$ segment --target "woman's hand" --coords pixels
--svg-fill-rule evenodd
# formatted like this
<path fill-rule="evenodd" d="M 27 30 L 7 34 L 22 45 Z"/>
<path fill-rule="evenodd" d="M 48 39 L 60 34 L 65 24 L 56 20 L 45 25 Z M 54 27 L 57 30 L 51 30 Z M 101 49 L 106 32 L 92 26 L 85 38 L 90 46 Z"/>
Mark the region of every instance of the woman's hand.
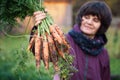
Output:
<path fill-rule="evenodd" d="M 46 14 L 40 11 L 37 11 L 33 13 L 33 17 L 35 22 L 35 24 L 33 25 L 38 26 L 38 24 L 40 24 L 43 18 L 44 19 L 46 16 Z"/>

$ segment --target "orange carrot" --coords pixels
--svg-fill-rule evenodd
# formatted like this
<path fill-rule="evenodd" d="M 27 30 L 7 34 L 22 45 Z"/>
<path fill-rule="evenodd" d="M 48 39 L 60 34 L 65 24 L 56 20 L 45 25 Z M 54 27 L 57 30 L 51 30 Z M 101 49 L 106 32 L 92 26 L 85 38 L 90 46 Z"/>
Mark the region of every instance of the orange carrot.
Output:
<path fill-rule="evenodd" d="M 41 50 L 40 52 L 41 48 L 41 37 L 38 37 L 38 35 L 35 39 L 35 55 L 36 63 L 36 67 L 39 68 L 40 66 L 40 58 L 41 60 L 40 56 L 41 58 L 40 54 L 41 56 Z"/>
<path fill-rule="evenodd" d="M 62 45 L 64 48 L 64 52 L 67 52 L 68 54 L 68 51 L 70 47 L 70 46 L 66 39 L 64 34 L 58 25 L 55 24 L 55 28 L 58 33 L 62 39 L 63 43 Z"/>
<path fill-rule="evenodd" d="M 59 41 L 57 42 L 61 44 L 62 42 L 62 41 L 61 37 L 60 37 L 55 29 L 55 25 L 52 25 L 50 27 L 49 26 L 50 32 L 53 36 L 56 41 Z"/>
<path fill-rule="evenodd" d="M 35 54 L 35 47 L 34 49 L 35 45 L 35 38 L 37 35 L 37 29 L 36 31 L 37 27 L 35 26 L 34 26 L 31 31 L 30 34 L 29 42 L 27 50 L 31 51 L 33 54 L 34 56 Z"/>
<path fill-rule="evenodd" d="M 35 42 L 35 40 L 36 34 L 35 34 L 31 37 L 27 50 L 31 51 L 32 48 Z"/>
<path fill-rule="evenodd" d="M 65 35 L 64 34 L 61 29 L 57 24 L 54 24 L 56 30 L 61 37 Z"/>
<path fill-rule="evenodd" d="M 69 45 L 66 39 L 64 34 L 58 25 L 55 24 L 55 28 L 58 33 L 62 39 L 64 44 L 69 46 Z"/>
<path fill-rule="evenodd" d="M 55 46 L 58 53 L 64 60 L 65 58 L 65 57 L 62 46 L 61 47 L 61 43 L 60 45 L 59 43 L 55 41 Z"/>
<path fill-rule="evenodd" d="M 45 67 L 45 69 L 49 69 L 49 55 L 48 44 L 47 40 L 43 40 L 43 59 Z"/>
<path fill-rule="evenodd" d="M 58 63 L 58 58 L 57 53 L 53 39 L 54 38 L 50 35 L 47 35 L 48 42 L 49 50 L 50 57 L 53 64 L 53 66 L 56 72 L 57 71 L 59 70 Z"/>

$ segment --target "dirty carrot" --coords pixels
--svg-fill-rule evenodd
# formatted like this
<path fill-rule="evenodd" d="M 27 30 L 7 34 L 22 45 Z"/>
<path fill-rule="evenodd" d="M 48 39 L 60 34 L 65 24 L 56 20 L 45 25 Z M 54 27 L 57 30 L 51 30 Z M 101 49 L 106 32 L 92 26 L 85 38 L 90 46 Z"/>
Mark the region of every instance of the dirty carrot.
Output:
<path fill-rule="evenodd" d="M 58 25 L 55 24 L 55 28 L 58 33 L 62 39 L 63 43 L 62 45 L 64 48 L 64 52 L 67 52 L 68 54 L 68 51 L 70 47 L 70 46 L 66 39 L 64 34 Z"/>
<path fill-rule="evenodd" d="M 62 42 L 62 41 L 61 37 L 60 37 L 55 29 L 55 25 L 51 25 L 50 27 L 49 25 L 50 32 L 53 36 L 56 41 L 59 41 L 57 42 L 61 44 Z"/>
<path fill-rule="evenodd" d="M 54 24 L 56 30 L 61 37 L 65 35 L 64 34 L 61 29 L 57 24 Z"/>
<path fill-rule="evenodd" d="M 41 48 L 41 37 L 38 37 L 38 35 L 35 39 L 35 55 L 36 63 L 36 67 L 39 68 L 40 66 L 40 61 L 41 57 L 40 59 L 41 55 L 40 57 L 41 51 L 40 52 Z"/>
<path fill-rule="evenodd" d="M 65 58 L 65 54 L 64 56 L 63 47 L 62 49 L 61 44 L 57 43 L 59 42 L 53 41 L 55 42 L 55 46 L 58 53 L 64 60 Z"/>
<path fill-rule="evenodd" d="M 45 67 L 45 69 L 49 69 L 49 55 L 48 44 L 47 40 L 44 39 L 43 42 L 43 59 Z"/>
<path fill-rule="evenodd" d="M 68 41 L 67 43 L 65 36 L 63 32 L 58 25 L 55 24 L 55 28 L 58 33 L 62 39 L 64 44 L 68 45 Z"/>
<path fill-rule="evenodd" d="M 47 35 L 48 42 L 49 50 L 50 57 L 53 64 L 53 66 L 56 72 L 59 70 L 58 63 L 58 57 L 57 53 L 53 39 L 52 35 Z"/>
<path fill-rule="evenodd" d="M 35 42 L 35 40 L 36 34 L 35 34 L 31 37 L 27 50 L 31 51 L 32 48 Z"/>

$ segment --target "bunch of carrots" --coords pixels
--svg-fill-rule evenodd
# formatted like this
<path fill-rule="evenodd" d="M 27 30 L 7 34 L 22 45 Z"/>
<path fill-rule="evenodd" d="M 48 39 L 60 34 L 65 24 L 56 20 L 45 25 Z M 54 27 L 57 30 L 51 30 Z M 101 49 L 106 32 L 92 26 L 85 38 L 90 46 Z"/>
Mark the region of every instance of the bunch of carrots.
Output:
<path fill-rule="evenodd" d="M 42 4 L 42 0 L 40 0 L 40 6 L 36 7 L 38 11 L 39 10 L 45 13 L 46 13 L 46 18 L 44 18 L 40 24 L 38 26 L 34 27 L 31 33 L 28 47 L 28 50 L 33 52 L 34 56 L 35 56 L 36 66 L 39 70 L 41 61 L 43 61 L 45 68 L 45 69 L 49 69 L 49 63 L 52 62 L 53 64 L 54 70 L 60 74 L 60 78 L 66 80 L 71 76 L 70 74 L 71 72 L 75 72 L 77 71 L 75 67 L 72 65 L 73 61 L 73 56 L 67 53 L 69 53 L 70 46 L 61 28 L 56 24 L 54 22 L 52 18 L 45 10 L 45 9 Z M 66 68 L 63 67 L 67 66 L 66 67 Z"/>
<path fill-rule="evenodd" d="M 30 39 L 28 47 L 28 50 L 33 52 L 35 56 L 36 62 L 36 67 L 38 68 L 40 67 L 40 63 L 42 59 L 44 63 L 46 69 L 49 69 L 49 62 L 52 62 L 54 67 L 55 71 L 58 71 L 59 70 L 58 65 L 58 57 L 63 57 L 61 58 L 65 59 L 65 57 L 64 53 L 68 53 L 68 51 L 70 47 L 66 39 L 65 38 L 64 34 L 61 29 L 57 24 L 55 24 L 51 16 L 46 12 L 44 7 L 43 6 L 43 1 L 41 0 L 40 1 L 39 5 L 37 5 L 35 6 L 35 10 L 40 10 L 42 12 L 46 13 L 46 18 L 42 20 L 42 21 L 37 27 L 35 30 L 31 30 L 33 31 L 31 35 L 30 34 Z M 35 3 L 34 0 L 33 3 Z"/>
<path fill-rule="evenodd" d="M 32 51 L 34 53 L 36 61 L 36 67 L 38 68 L 40 67 L 40 63 L 42 59 L 44 63 L 46 69 L 49 69 L 49 62 L 52 62 L 55 70 L 56 71 L 60 70 L 59 69 L 58 64 L 58 57 L 63 57 L 61 58 L 65 59 L 65 57 L 64 53 L 68 53 L 70 47 L 64 35 L 64 34 L 59 26 L 55 24 L 53 24 L 49 26 L 45 26 L 49 29 L 46 31 L 45 32 L 43 26 L 39 25 L 36 30 L 32 30 L 35 32 L 32 32 L 30 40 L 28 47 L 28 50 Z M 38 33 L 39 31 L 40 30 L 40 34 Z M 44 30 L 41 30 L 42 28 Z M 39 29 L 40 27 L 41 29 Z"/>

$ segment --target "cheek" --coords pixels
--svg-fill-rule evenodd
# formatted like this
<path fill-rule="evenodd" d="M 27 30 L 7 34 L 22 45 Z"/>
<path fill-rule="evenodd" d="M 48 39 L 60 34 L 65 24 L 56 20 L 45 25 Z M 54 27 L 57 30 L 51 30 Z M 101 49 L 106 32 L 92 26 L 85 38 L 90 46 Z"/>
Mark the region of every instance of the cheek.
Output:
<path fill-rule="evenodd" d="M 84 25 L 86 22 L 83 18 L 81 21 L 81 25 Z"/>
<path fill-rule="evenodd" d="M 96 31 L 100 28 L 101 24 L 99 23 L 97 24 L 95 24 L 96 30 Z"/>

